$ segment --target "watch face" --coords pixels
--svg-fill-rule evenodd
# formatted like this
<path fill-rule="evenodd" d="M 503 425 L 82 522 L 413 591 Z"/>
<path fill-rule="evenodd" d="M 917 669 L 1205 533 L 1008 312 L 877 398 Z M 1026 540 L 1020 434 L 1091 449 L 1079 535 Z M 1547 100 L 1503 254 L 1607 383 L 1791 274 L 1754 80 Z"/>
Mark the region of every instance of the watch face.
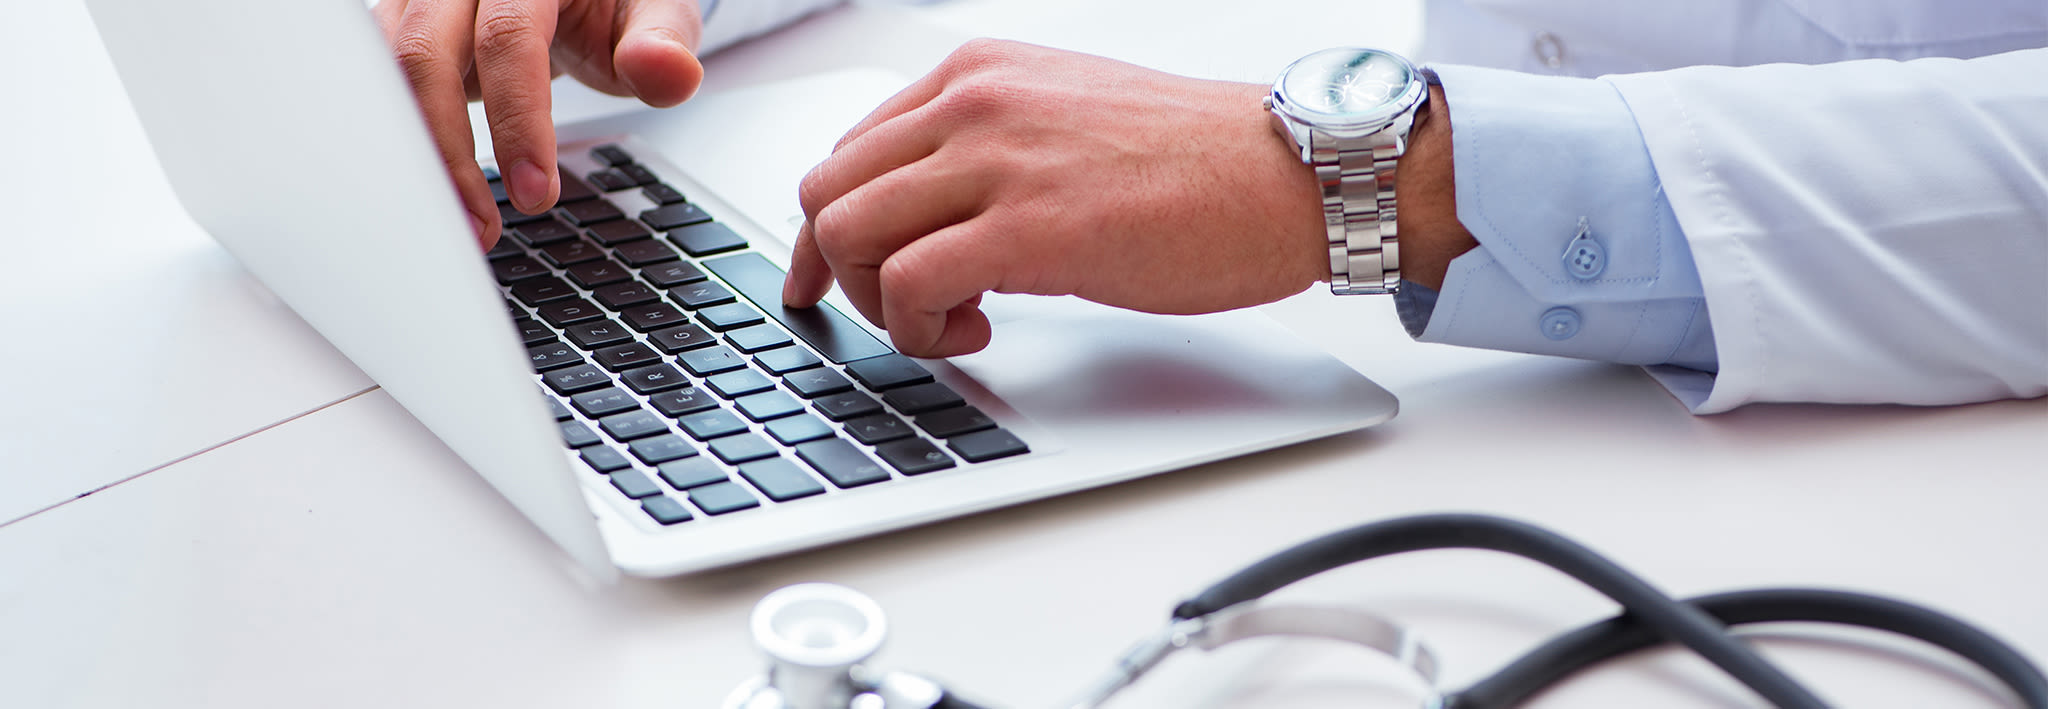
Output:
<path fill-rule="evenodd" d="M 1325 50 L 1307 56 L 1288 68 L 1277 87 L 1285 101 L 1296 108 L 1345 120 L 1366 119 L 1395 107 L 1390 105 L 1406 97 L 1416 79 L 1415 70 L 1404 59 L 1383 51 L 1367 49 L 1342 48 Z"/>

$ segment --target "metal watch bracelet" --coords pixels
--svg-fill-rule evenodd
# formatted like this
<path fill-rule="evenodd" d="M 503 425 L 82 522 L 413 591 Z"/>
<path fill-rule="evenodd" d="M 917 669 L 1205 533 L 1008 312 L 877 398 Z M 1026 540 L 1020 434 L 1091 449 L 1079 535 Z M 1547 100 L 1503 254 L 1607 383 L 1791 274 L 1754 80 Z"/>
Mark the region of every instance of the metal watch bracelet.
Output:
<path fill-rule="evenodd" d="M 1310 161 L 1322 190 L 1322 205 L 1329 247 L 1332 292 L 1339 295 L 1388 294 L 1399 290 L 1400 277 L 1395 188 L 1396 166 L 1404 147 L 1405 126 L 1400 130 L 1384 130 L 1356 138 L 1336 138 L 1317 131 L 1311 138 Z"/>

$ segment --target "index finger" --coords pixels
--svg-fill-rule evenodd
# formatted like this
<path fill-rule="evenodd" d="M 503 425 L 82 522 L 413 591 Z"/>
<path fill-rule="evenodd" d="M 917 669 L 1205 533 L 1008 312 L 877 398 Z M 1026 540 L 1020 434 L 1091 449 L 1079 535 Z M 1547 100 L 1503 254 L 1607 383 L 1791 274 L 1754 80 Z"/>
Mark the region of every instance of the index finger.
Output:
<path fill-rule="evenodd" d="M 495 241 L 500 221 L 495 201 L 476 159 L 464 85 L 465 68 L 470 64 L 474 0 L 409 0 L 386 11 L 379 19 L 391 18 L 388 31 L 394 54 L 417 99 L 431 135 L 477 229 L 479 238 L 487 245 Z"/>
<path fill-rule="evenodd" d="M 495 152 L 513 207 L 527 213 L 538 213 L 554 203 L 560 190 L 556 170 L 555 133 L 552 121 L 549 48 L 555 33 L 559 8 L 555 0 L 482 0 L 474 15 L 475 69 Z"/>

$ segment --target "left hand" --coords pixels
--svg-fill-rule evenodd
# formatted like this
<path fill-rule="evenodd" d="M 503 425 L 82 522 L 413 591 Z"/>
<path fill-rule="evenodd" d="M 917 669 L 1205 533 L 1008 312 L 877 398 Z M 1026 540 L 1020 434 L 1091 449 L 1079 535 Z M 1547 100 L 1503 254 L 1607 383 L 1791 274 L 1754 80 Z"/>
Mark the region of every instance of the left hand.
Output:
<path fill-rule="evenodd" d="M 1329 274 L 1318 185 L 1291 145 L 1274 131 L 1261 101 L 1268 87 L 1179 77 L 1097 57 L 1014 43 L 980 40 L 964 47 L 856 126 L 800 186 L 805 215 L 783 297 L 791 307 L 816 304 L 836 280 L 863 315 L 888 331 L 898 350 L 915 356 L 947 356 L 980 350 L 990 341 L 990 324 L 977 305 L 982 292 L 1075 295 L 1104 304 L 1157 313 L 1194 314 L 1263 304 L 1297 293 Z"/>

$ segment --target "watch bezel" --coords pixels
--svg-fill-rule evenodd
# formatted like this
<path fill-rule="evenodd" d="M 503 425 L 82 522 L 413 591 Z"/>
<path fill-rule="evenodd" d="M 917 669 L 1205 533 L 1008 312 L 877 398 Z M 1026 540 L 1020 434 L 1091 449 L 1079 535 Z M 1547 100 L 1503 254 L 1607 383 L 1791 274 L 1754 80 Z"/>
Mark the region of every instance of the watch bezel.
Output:
<path fill-rule="evenodd" d="M 1421 72 L 1414 64 L 1399 54 L 1380 49 L 1363 47 L 1338 47 L 1318 51 L 1305 56 L 1288 65 L 1274 82 L 1268 101 L 1272 111 L 1293 121 L 1338 138 L 1360 137 L 1382 130 L 1409 113 L 1411 109 L 1427 95 L 1428 88 Z M 1400 93 L 1367 111 L 1335 113 L 1316 110 L 1289 98 L 1286 87 L 1293 73 L 1313 61 L 1320 65 L 1320 58 L 1333 53 L 1356 54 L 1368 53 L 1381 55 L 1400 64 L 1410 79 Z"/>

